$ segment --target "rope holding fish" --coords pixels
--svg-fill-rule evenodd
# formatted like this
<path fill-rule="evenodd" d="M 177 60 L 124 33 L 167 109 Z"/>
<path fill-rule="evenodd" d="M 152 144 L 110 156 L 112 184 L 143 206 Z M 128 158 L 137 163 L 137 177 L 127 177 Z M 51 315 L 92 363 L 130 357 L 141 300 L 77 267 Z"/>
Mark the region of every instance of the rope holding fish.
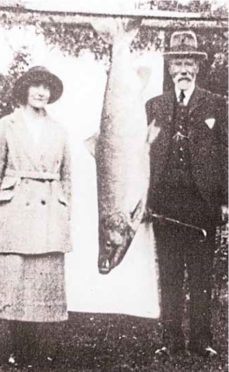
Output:
<path fill-rule="evenodd" d="M 116 18 L 110 18 L 98 19 L 92 20 L 92 25 L 95 30 L 102 39 L 107 43 L 112 45 L 118 43 L 118 44 L 129 45 L 137 34 L 139 30 L 141 23 L 141 19 L 137 18 L 138 19 L 123 19 L 121 16 Z"/>

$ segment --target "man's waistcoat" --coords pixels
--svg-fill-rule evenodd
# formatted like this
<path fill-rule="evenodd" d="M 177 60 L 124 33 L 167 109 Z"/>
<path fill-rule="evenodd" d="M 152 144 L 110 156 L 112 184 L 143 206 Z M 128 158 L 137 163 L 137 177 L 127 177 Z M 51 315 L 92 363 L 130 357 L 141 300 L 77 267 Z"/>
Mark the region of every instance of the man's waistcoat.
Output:
<path fill-rule="evenodd" d="M 187 118 L 187 126 L 188 130 L 187 134 L 189 143 L 190 161 L 190 167 L 191 175 L 202 196 L 207 202 L 210 208 L 214 208 L 227 202 L 227 113 L 225 100 L 220 96 L 196 87 L 189 103 Z M 174 135 L 174 127 L 173 123 L 175 103 L 175 96 L 174 92 L 169 92 L 151 99 L 146 104 L 146 112 L 149 125 L 153 119 L 157 119 L 155 125 L 160 127 L 161 129 L 157 137 L 151 146 L 150 154 L 151 174 L 149 193 L 149 198 L 155 194 L 157 187 L 168 164 L 171 140 Z"/>

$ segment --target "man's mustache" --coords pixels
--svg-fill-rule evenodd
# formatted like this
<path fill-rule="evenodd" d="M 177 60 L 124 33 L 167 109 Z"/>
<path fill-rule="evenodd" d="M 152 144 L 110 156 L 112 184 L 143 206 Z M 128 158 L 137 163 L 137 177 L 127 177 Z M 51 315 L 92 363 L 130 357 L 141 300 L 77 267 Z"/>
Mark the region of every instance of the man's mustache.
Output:
<path fill-rule="evenodd" d="M 184 77 L 180 77 L 178 80 L 178 82 L 185 80 L 185 81 L 189 81 L 190 83 L 191 79 L 191 78 L 187 76 L 183 76 Z"/>

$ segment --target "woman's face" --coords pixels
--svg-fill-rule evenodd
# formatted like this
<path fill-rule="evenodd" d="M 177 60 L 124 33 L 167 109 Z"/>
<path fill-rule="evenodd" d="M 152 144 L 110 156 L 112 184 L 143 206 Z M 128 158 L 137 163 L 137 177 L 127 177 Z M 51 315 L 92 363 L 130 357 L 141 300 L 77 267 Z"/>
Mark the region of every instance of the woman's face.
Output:
<path fill-rule="evenodd" d="M 33 108 L 38 109 L 44 108 L 47 104 L 49 102 L 50 96 L 50 89 L 48 86 L 43 83 L 32 84 L 28 89 L 28 94 L 27 105 L 28 105 Z"/>

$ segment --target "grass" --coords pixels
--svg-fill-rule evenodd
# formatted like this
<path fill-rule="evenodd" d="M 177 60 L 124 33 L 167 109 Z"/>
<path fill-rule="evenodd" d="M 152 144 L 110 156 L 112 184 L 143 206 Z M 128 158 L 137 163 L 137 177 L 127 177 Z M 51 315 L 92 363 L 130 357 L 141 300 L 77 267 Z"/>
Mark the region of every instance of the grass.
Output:
<path fill-rule="evenodd" d="M 68 322 L 57 324 L 53 327 L 42 324 L 38 330 L 37 337 L 41 337 L 41 344 L 33 355 L 33 369 L 20 368 L 19 371 L 63 371 L 67 372 L 76 371 L 88 372 L 92 371 L 99 372 L 126 372 L 130 371 L 151 372 L 167 372 L 174 371 L 185 372 L 204 371 L 208 372 L 227 371 L 227 308 L 226 299 L 222 297 L 221 301 L 213 304 L 213 329 L 215 345 L 220 354 L 214 360 L 210 360 L 186 354 L 174 356 L 163 360 L 155 359 L 154 352 L 160 342 L 160 321 L 123 315 L 104 314 L 70 313 Z M 15 371 L 15 367 L 10 369 L 4 361 L 6 356 L 9 343 L 9 335 L 7 329 L 7 322 L 1 321 L 0 326 L 1 337 L 0 344 L 0 350 L 2 350 L 2 360 L 0 372 Z M 52 355 L 56 351 L 56 357 L 52 364 L 45 360 L 44 355 Z M 184 326 L 187 334 L 187 326 L 185 321 Z"/>
<path fill-rule="evenodd" d="M 148 319 L 124 315 L 104 314 L 70 313 L 68 321 L 54 325 L 40 324 L 30 340 L 36 340 L 37 344 L 30 361 L 34 368 L 18 368 L 22 372 L 30 371 L 43 372 L 55 371 L 63 372 L 146 372 L 228 372 L 228 349 L 227 342 L 228 332 L 227 328 L 228 322 L 227 291 L 228 234 L 226 230 L 218 234 L 218 240 L 214 266 L 214 278 L 212 316 L 212 329 L 214 336 L 214 345 L 219 354 L 215 359 L 211 360 L 188 354 L 177 355 L 166 359 L 155 359 L 154 352 L 160 343 L 161 329 L 159 320 Z M 0 321 L 0 372 L 16 371 L 16 369 L 8 367 L 6 362 L 10 351 L 10 341 L 7 321 Z M 188 323 L 187 314 L 184 316 L 184 331 L 188 340 Z M 52 363 L 48 362 L 47 356 L 56 356 Z"/>

